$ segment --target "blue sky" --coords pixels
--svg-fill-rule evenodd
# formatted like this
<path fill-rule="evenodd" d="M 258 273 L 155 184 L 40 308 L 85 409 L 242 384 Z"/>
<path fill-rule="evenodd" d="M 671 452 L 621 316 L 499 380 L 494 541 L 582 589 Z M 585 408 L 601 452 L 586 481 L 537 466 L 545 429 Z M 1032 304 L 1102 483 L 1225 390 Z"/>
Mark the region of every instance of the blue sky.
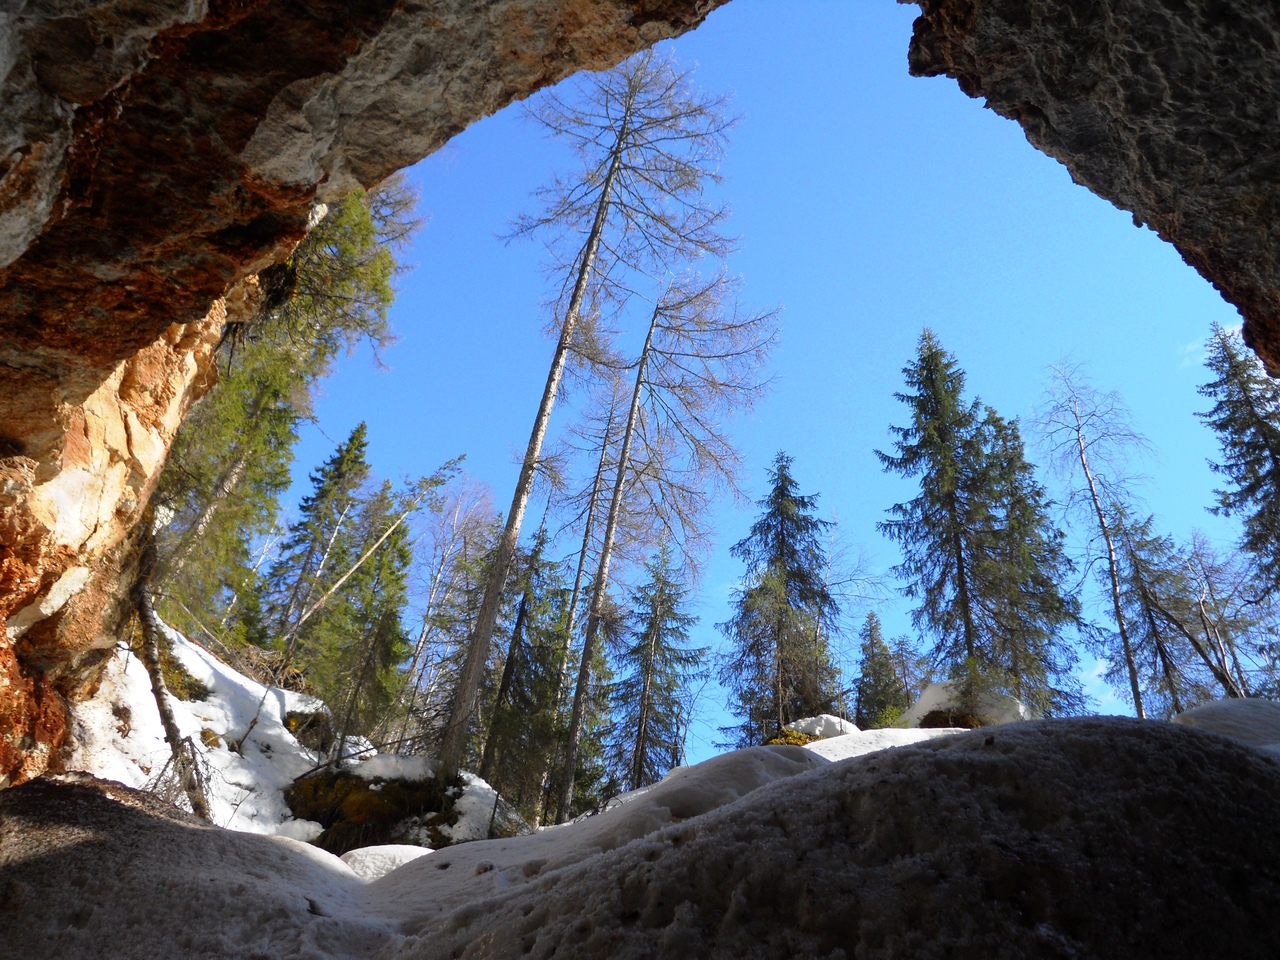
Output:
<path fill-rule="evenodd" d="M 1065 358 L 1086 364 L 1099 388 L 1120 390 L 1160 458 L 1147 466 L 1146 505 L 1179 537 L 1198 527 L 1225 543 L 1235 528 L 1205 512 L 1215 481 L 1205 462 L 1216 452 L 1213 437 L 1196 421 L 1203 341 L 1212 323 L 1237 324 L 1239 315 L 1166 244 L 1124 212 L 1072 183 L 1066 168 L 1027 145 L 1020 128 L 963 95 L 953 80 L 911 78 L 905 63 L 915 6 L 865 0 L 735 0 L 670 47 L 706 91 L 731 93 L 742 119 L 732 136 L 722 190 L 735 211 L 730 228 L 742 241 L 730 267 L 745 278 L 744 301 L 755 307 L 784 307 L 770 395 L 734 431 L 747 463 L 745 482 L 752 497 L 763 495 L 764 470 L 779 448 L 790 454 L 803 491 L 819 493 L 822 515 L 838 517 L 842 538 L 883 571 L 898 560 L 897 551 L 874 530 L 889 505 L 914 496 L 912 483 L 881 473 L 873 451 L 888 446 L 887 425 L 904 421 L 903 408 L 892 398 L 923 326 L 930 326 L 967 372 L 969 390 L 1007 417 L 1030 417 L 1046 385 L 1046 366 Z M 362 354 L 345 361 L 326 384 L 318 409 L 320 429 L 306 429 L 295 472 L 300 479 L 361 419 L 369 423 L 370 461 L 382 476 L 420 475 L 464 452 L 469 473 L 493 486 L 495 503 L 506 508 L 551 354 L 539 305 L 549 292 L 537 243 L 501 241 L 513 216 L 534 209 L 529 194 L 569 161 L 514 107 L 477 124 L 411 170 L 427 222 L 414 243 L 391 320 L 400 338 L 378 369 Z M 714 646 L 741 568 L 727 548 L 746 533 L 756 508 L 725 503 L 717 512 L 715 548 L 703 579 L 696 641 Z M 879 608 L 890 634 L 909 631 L 906 603 L 892 598 Z M 690 739 L 693 760 L 712 754 L 714 718 Z M 1104 713 L 1123 708 L 1101 698 Z"/>

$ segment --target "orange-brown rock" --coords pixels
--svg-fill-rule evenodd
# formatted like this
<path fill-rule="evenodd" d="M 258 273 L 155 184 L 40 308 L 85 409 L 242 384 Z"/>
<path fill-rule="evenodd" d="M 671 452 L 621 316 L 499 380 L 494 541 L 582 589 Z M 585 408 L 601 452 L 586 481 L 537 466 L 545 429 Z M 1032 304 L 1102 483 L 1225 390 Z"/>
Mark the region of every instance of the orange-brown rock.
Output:
<path fill-rule="evenodd" d="M 151 0 L 21 0 L 0 9 L 0 614 L 9 624 L 0 642 L 0 783 L 27 778 L 55 758 L 62 722 L 61 697 L 92 683 L 91 666 L 116 617 L 128 529 L 140 514 L 179 419 L 210 379 L 209 354 L 228 289 L 285 254 L 304 234 L 313 208 L 424 157 L 469 123 L 580 68 L 606 68 L 639 48 L 697 25 L 721 0 Z M 909 61 L 915 74 L 946 74 L 1024 128 L 1031 143 L 1065 163 L 1077 180 L 1159 231 L 1246 316 L 1246 336 L 1273 370 L 1280 370 L 1280 12 L 1267 0 L 922 0 Z"/>
<path fill-rule="evenodd" d="M 251 287 L 239 283 L 287 254 L 304 234 L 314 206 L 375 182 L 428 154 L 471 122 L 580 68 L 607 68 L 643 46 L 693 27 L 721 0 L 363 0 L 51 0 L 6 6 L 0 17 L 0 619 L 0 786 L 28 778 L 55 761 L 65 722 L 64 697 L 93 684 L 93 667 L 117 624 L 129 553 L 127 534 L 140 517 L 179 422 L 212 378 L 211 356 L 227 309 L 252 309 Z"/>

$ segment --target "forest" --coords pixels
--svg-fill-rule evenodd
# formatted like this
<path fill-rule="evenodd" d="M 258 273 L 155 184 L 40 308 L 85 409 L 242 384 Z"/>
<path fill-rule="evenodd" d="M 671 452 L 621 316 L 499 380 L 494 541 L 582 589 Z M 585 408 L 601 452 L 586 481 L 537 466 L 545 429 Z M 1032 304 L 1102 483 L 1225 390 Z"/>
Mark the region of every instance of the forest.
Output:
<path fill-rule="evenodd" d="M 529 100 L 526 118 L 566 148 L 575 165 L 548 175 L 504 240 L 539 245 L 549 294 L 535 313 L 553 345 L 513 490 L 491 490 L 468 474 L 464 451 L 441 451 L 434 473 L 392 481 L 376 468 L 364 423 L 334 441 L 294 507 L 287 504 L 298 441 L 328 377 L 355 347 L 388 350 L 394 338 L 388 316 L 421 215 L 413 187 L 400 175 L 330 206 L 287 261 L 263 273 L 258 315 L 228 329 L 219 348 L 219 384 L 183 425 L 154 496 L 142 594 L 167 623 L 258 681 L 319 696 L 331 709 L 330 763 L 367 749 L 432 759 L 443 776 L 474 770 L 532 825 L 566 821 L 685 763 L 691 723 L 715 699 L 722 747 L 791 742 L 793 720 L 832 713 L 867 729 L 892 726 L 931 681 L 952 680 L 966 705 L 946 725 L 977 725 L 981 695 L 1008 694 L 1047 718 L 1093 712 L 1080 676 L 1083 656 L 1097 660 L 1116 696 L 1138 717 L 1167 718 L 1220 697 L 1280 697 L 1280 392 L 1235 330 L 1215 325 L 1207 345 L 1200 420 L 1217 441 L 1215 500 L 1203 506 L 1239 526 L 1229 549 L 1205 536 L 1174 537 L 1145 503 L 1153 452 L 1121 395 L 1096 384 L 1083 364 L 1064 362 L 1045 372 L 1042 402 L 1024 417 L 1004 416 L 973 393 L 959 358 L 926 326 L 902 369 L 896 418 L 874 454 L 882 471 L 911 486 L 913 497 L 883 506 L 879 532 L 901 557 L 890 569 L 874 570 L 846 544 L 783 438 L 762 476 L 749 475 L 733 429 L 767 397 L 783 312 L 751 303 L 730 264 L 737 245 L 719 189 L 736 119 L 729 98 L 705 92 L 670 53 L 648 51 L 613 69 Z M 717 535 L 728 538 L 740 574 L 713 646 L 698 642 L 706 558 Z M 753 504 L 749 529 L 715 530 L 712 508 L 726 497 Z M 893 602 L 907 606 L 911 631 L 888 636 L 882 613 Z"/>

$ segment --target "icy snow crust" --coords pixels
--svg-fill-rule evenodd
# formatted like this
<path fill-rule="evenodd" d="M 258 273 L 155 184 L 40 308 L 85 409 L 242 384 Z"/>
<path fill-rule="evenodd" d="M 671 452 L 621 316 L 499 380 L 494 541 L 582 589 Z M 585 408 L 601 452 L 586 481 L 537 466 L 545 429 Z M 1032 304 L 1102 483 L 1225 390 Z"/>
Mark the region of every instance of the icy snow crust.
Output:
<path fill-rule="evenodd" d="M 434 958 L 578 957 L 913 958 L 1280 956 L 1280 817 L 1280 764 L 1269 751 L 1194 728 L 1118 717 L 1031 722 L 941 737 L 830 763 L 807 748 L 781 747 L 739 751 L 684 770 L 600 815 L 526 837 L 466 844 L 422 856 L 367 885 L 336 857 L 286 839 L 215 830 L 121 788 L 38 781 L 0 794 L 0 944 L 21 957 L 195 957 Z M 1248 702 L 1219 707 L 1237 732 L 1260 743 L 1268 737 L 1249 723 L 1262 712 Z M 851 751 L 888 733 L 873 731 L 824 741 Z"/>
<path fill-rule="evenodd" d="M 689 768 L 604 814 L 530 837 L 470 844 L 423 856 L 366 886 L 334 857 L 284 839 L 231 834 L 109 802 L 87 788 L 38 782 L 0 795 L 0 856 L 8 891 L 20 891 L 23 914 L 0 910 L 0 941 L 31 957 L 112 956 L 503 957 L 559 955 L 588 958 L 656 956 L 845 957 L 1275 956 L 1280 948 L 1280 830 L 1274 815 L 1280 767 L 1265 751 L 1170 725 L 1113 718 L 1029 723 L 935 739 L 833 764 L 801 748 L 755 748 Z"/>
<path fill-rule="evenodd" d="M 357 876 L 366 881 L 376 880 L 406 863 L 432 852 L 431 848 L 419 846 L 399 844 L 388 844 L 361 848 L 344 853 L 340 858 Z"/>
<path fill-rule="evenodd" d="M 859 728 L 851 722 L 845 719 L 826 714 L 822 714 L 816 717 L 806 718 L 787 724 L 787 729 L 822 739 L 846 735 L 859 732 Z"/>

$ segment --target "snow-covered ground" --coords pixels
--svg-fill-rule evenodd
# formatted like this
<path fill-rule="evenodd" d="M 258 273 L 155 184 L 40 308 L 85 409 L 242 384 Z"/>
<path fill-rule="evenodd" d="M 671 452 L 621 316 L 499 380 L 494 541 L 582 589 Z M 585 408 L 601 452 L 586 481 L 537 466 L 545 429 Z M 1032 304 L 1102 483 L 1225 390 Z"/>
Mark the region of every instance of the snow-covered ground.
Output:
<path fill-rule="evenodd" d="M 1280 878 L 1280 832 L 1273 801 L 1280 792 L 1280 704 L 1226 700 L 1182 715 L 1180 726 L 1116 718 L 1016 723 L 972 732 L 916 728 L 858 731 L 845 721 L 815 717 L 805 727 L 837 734 L 804 746 L 752 747 L 671 772 L 661 783 L 619 798 L 604 812 L 530 835 L 455 845 L 435 852 L 415 847 L 370 847 L 339 858 L 297 841 L 320 828 L 289 817 L 280 790 L 320 761 L 284 728 L 285 713 L 319 709 L 312 698 L 262 688 L 177 636 L 174 653 L 212 692 L 207 701 L 173 702 L 180 727 L 204 750 L 215 820 L 240 834 L 166 818 L 147 798 L 106 799 L 97 787 L 36 783 L 0 795 L 0 889 L 24 901 L 22 914 L 0 909 L 0 942 L 25 957 L 298 956 L 317 960 L 568 955 L 592 959 L 658 956 L 909 956 L 1280 955 L 1280 881 L 1239 885 L 1238 876 Z M 77 709 L 74 766 L 135 787 L 147 785 L 168 757 L 145 672 L 123 649 L 110 663 L 100 696 Z M 495 798 L 487 783 L 470 777 L 453 837 L 484 836 Z M 355 769 L 366 777 L 429 776 L 423 760 L 379 755 Z M 262 714 L 240 753 L 227 749 L 227 740 L 240 740 L 260 702 Z"/>
<path fill-rule="evenodd" d="M 190 739 L 200 756 L 212 820 L 218 827 L 311 841 L 323 830 L 317 822 L 293 818 L 282 794 L 296 779 L 319 766 L 327 758 L 301 744 L 285 725 L 286 714 L 328 712 L 324 703 L 314 697 L 256 683 L 175 631 L 168 629 L 173 652 L 184 668 L 211 691 L 206 699 L 189 701 L 169 698 L 181 735 Z M 142 790 L 152 786 L 170 758 L 148 676 L 140 660 L 121 644 L 112 654 L 96 697 L 73 707 L 71 749 L 65 767 Z M 486 782 L 468 774 L 457 805 L 464 815 L 445 833 L 456 841 L 486 836 L 495 793 Z M 368 779 L 400 777 L 413 780 L 427 778 L 432 771 L 426 758 L 378 754 L 367 748 L 346 769 Z"/>

